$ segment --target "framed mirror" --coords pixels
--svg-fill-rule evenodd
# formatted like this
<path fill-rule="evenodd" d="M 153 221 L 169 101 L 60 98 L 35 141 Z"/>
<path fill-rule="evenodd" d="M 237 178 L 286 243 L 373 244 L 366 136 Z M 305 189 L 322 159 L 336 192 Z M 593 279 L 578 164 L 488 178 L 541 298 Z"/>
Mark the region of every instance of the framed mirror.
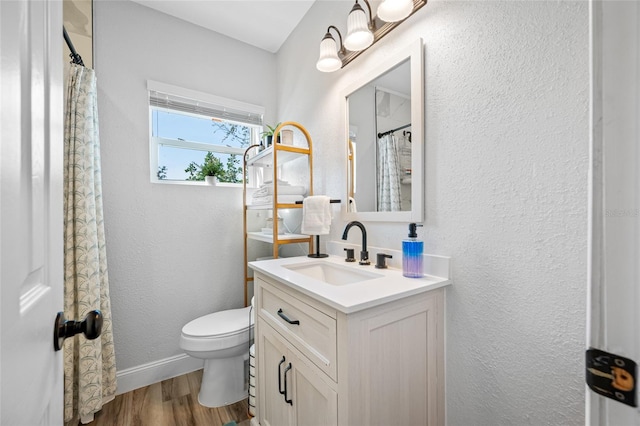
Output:
<path fill-rule="evenodd" d="M 345 220 L 404 222 L 423 222 L 424 164 L 424 89 L 422 40 L 419 39 L 404 50 L 399 51 L 361 78 L 346 87 L 341 98 L 345 105 L 345 131 L 347 166 L 347 195 L 343 210 Z"/>

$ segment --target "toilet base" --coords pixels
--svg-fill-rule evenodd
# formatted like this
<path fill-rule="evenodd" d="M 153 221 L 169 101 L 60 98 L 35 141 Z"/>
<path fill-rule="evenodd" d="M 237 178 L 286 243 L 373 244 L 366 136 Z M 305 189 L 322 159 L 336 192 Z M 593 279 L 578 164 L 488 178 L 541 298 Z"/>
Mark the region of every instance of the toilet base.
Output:
<path fill-rule="evenodd" d="M 248 353 L 229 358 L 207 359 L 205 362 L 200 391 L 198 397 L 198 402 L 202 405 L 208 407 L 219 407 L 232 404 L 240 401 L 248 397 Z"/>

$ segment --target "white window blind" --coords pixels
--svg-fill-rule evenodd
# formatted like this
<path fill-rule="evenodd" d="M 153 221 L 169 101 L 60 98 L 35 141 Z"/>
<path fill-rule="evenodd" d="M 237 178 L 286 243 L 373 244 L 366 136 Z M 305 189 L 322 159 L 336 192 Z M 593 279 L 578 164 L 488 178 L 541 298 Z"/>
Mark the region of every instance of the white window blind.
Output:
<path fill-rule="evenodd" d="M 206 116 L 236 123 L 262 126 L 264 110 L 262 107 L 191 90 L 152 81 L 148 81 L 149 99 L 150 106 L 154 107 Z"/>

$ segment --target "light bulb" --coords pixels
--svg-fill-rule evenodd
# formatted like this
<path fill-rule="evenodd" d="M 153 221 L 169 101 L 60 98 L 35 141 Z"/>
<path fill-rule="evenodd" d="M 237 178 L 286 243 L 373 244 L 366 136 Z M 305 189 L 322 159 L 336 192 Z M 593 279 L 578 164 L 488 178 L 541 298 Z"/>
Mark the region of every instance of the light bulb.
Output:
<path fill-rule="evenodd" d="M 410 15 L 413 10 L 413 0 L 384 0 L 378 8 L 377 15 L 380 19 L 386 22 L 396 22 L 404 19 Z"/>

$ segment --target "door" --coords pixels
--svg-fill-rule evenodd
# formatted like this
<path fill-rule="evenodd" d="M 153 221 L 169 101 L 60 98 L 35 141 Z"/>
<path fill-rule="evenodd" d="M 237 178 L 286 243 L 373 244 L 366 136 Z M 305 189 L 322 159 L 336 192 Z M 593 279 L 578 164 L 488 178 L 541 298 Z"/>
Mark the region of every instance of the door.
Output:
<path fill-rule="evenodd" d="M 53 331 L 56 314 L 63 306 L 63 259 L 62 250 L 63 216 L 62 211 L 63 141 L 62 58 L 62 1 L 0 1 L 0 263 L 0 337 L 0 425 L 51 425 L 63 423 L 62 353 L 53 350 Z"/>
<path fill-rule="evenodd" d="M 640 2 L 591 0 L 592 65 L 592 143 L 590 238 L 589 247 L 590 257 L 588 327 L 588 346 L 610 352 L 640 363 L 640 271 L 638 264 L 640 253 L 640 78 Z M 603 397 L 587 389 L 587 425 L 640 425 L 640 410 L 615 400 Z M 613 397 L 624 399 L 622 392 L 612 392 Z M 636 379 L 636 401 L 638 387 Z"/>

